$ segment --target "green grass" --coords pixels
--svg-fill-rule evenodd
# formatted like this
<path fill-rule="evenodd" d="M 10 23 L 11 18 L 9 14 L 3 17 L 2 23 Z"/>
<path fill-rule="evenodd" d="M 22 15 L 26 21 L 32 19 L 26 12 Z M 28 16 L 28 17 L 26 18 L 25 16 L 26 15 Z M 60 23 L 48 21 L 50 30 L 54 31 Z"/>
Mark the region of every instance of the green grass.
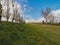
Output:
<path fill-rule="evenodd" d="M 58 25 L 50 25 L 36 24 L 25 24 L 21 25 L 16 23 L 4 22 L 3 21 L 0 25 L 0 45 L 60 45 L 60 26 Z"/>

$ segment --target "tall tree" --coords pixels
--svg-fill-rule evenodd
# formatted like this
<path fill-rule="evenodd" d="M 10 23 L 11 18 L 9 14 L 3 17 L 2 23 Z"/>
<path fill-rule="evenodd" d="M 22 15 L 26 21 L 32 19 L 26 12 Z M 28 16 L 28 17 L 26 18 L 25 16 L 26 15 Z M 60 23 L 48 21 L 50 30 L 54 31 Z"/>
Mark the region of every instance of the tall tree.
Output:
<path fill-rule="evenodd" d="M 14 7 L 14 3 L 13 0 L 12 1 L 13 13 L 12 22 L 15 20 L 16 23 L 18 20 L 18 12 L 17 3 Z"/>
<path fill-rule="evenodd" d="M 8 22 L 10 15 L 9 10 L 10 12 L 9 4 L 9 0 L 7 0 L 7 7 L 6 18 Z"/>
<path fill-rule="evenodd" d="M 21 24 L 23 23 L 21 22 L 25 22 L 24 21 L 20 14 L 19 10 L 16 3 L 14 6 L 14 1 L 12 0 L 12 1 L 13 13 L 12 21 L 13 23 L 15 19 L 15 22 L 17 22 Z"/>
<path fill-rule="evenodd" d="M 16 14 L 15 13 L 14 5 L 14 1 L 12 0 L 12 4 L 13 10 L 12 22 L 13 22 Z"/>
<path fill-rule="evenodd" d="M 17 3 L 15 9 L 15 15 L 16 13 L 15 17 L 15 21 L 18 22 L 19 22 L 20 14 L 19 10 L 18 12 Z"/>
<path fill-rule="evenodd" d="M 47 20 L 49 20 L 47 18 L 49 14 L 51 11 L 51 9 L 49 8 L 44 9 L 46 10 L 41 10 L 41 14 L 45 19 L 47 24 Z"/>

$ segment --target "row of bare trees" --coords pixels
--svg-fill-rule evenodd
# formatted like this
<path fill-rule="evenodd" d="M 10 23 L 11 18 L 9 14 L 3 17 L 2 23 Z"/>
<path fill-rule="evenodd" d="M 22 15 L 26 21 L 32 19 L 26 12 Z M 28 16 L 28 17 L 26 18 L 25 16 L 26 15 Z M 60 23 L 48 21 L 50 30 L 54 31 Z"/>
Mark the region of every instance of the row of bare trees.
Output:
<path fill-rule="evenodd" d="M 41 14 L 43 18 L 44 16 L 45 20 L 45 22 L 43 19 L 42 23 L 55 23 L 56 21 L 55 22 L 56 17 L 54 16 L 54 12 L 53 14 L 51 8 L 46 8 L 45 10 L 41 10 Z"/>
<path fill-rule="evenodd" d="M 14 5 L 14 1 L 13 0 L 11 1 L 13 10 L 12 21 L 12 22 L 16 21 L 15 22 L 25 23 L 24 19 L 20 16 L 20 13 L 17 7 L 17 3 L 15 7 Z M 5 0 L 4 5 L 6 4 L 7 8 L 6 12 L 5 12 L 4 16 L 1 14 L 3 13 L 2 10 L 5 11 L 2 9 L 2 5 L 0 0 L 0 23 L 1 21 L 2 15 L 4 17 L 7 19 L 7 23 L 8 22 L 11 15 L 10 13 L 9 0 Z"/>

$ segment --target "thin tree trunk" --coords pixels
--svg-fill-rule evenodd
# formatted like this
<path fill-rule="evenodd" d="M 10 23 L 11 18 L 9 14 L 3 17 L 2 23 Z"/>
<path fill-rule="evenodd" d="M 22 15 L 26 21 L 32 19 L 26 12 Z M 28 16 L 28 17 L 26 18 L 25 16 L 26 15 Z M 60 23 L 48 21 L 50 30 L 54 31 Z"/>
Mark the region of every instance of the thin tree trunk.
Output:
<path fill-rule="evenodd" d="M 10 18 L 7 18 L 7 23 L 9 19 Z"/>
<path fill-rule="evenodd" d="M 47 22 L 47 17 L 46 19 L 46 24 Z"/>
<path fill-rule="evenodd" d="M 13 16 L 12 23 L 14 21 L 14 17 Z"/>
<path fill-rule="evenodd" d="M 1 21 L 1 14 L 0 16 L 0 23 Z"/>

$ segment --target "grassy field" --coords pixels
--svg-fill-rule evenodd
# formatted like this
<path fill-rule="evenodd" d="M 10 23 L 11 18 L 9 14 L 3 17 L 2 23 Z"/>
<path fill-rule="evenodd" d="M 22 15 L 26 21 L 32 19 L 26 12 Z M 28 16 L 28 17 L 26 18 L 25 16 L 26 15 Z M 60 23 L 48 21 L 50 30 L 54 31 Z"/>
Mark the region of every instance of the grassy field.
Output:
<path fill-rule="evenodd" d="M 0 45 L 60 45 L 60 26 L 58 25 L 47 25 L 43 24 L 45 25 L 41 24 L 26 24 L 22 25 L 15 23 L 2 22 L 0 25 Z"/>

